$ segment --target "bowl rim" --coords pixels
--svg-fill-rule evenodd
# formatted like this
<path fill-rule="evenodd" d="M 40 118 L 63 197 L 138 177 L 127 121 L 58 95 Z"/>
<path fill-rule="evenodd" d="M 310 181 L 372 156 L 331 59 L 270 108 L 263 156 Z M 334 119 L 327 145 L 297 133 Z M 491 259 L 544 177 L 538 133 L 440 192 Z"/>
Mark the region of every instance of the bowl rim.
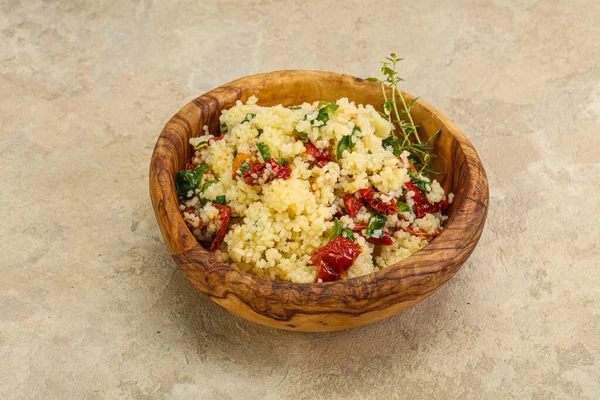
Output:
<path fill-rule="evenodd" d="M 189 102 L 170 119 L 158 138 L 151 158 L 150 169 L 150 192 L 155 212 L 169 252 L 176 258 L 184 254 L 202 255 L 211 261 L 203 269 L 204 274 L 223 273 L 223 267 L 229 277 L 226 281 L 230 284 L 240 281 L 244 285 L 250 287 L 257 297 L 264 292 L 284 291 L 293 292 L 311 301 L 330 294 L 351 296 L 361 300 L 391 288 L 385 282 L 443 272 L 443 263 L 426 262 L 424 255 L 437 252 L 448 261 L 467 251 L 467 258 L 473 250 L 482 232 L 474 229 L 471 236 L 459 236 L 454 227 L 458 228 L 484 224 L 487 213 L 489 193 L 487 178 L 480 159 L 471 143 L 455 124 L 442 113 L 420 98 L 416 104 L 435 117 L 456 138 L 455 142 L 465 155 L 467 175 L 464 199 L 457 209 L 452 208 L 452 214 L 441 234 L 420 250 L 392 266 L 361 276 L 330 282 L 299 283 L 287 281 L 273 280 L 242 271 L 218 260 L 198 243 L 184 221 L 175 192 L 174 176 L 177 171 L 170 171 L 162 151 L 171 152 L 176 150 L 172 135 L 174 131 L 169 128 L 170 124 L 179 124 L 191 110 L 199 107 L 198 103 L 201 98 L 218 98 L 225 91 L 237 91 L 241 97 L 245 83 L 251 79 L 267 82 L 271 79 L 282 79 L 298 73 L 315 77 L 330 76 L 342 83 L 368 85 L 374 83 L 346 74 L 314 70 L 279 70 L 240 78 L 213 89 Z M 177 232 L 178 238 L 169 237 L 169 232 Z M 402 91 L 409 100 L 415 97 Z M 473 181 L 476 174 L 479 181 Z M 158 218 L 160 214 L 166 218 Z"/>

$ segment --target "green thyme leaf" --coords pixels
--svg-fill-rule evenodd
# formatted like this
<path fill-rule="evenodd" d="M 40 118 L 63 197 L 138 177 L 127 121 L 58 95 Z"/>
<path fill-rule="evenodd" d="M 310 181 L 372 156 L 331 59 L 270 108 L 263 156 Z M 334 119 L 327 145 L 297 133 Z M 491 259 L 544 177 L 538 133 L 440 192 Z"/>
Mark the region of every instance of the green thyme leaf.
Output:
<path fill-rule="evenodd" d="M 298 106 L 287 107 L 289 108 L 287 109 L 294 110 L 300 110 L 302 107 L 298 105 Z"/>
<path fill-rule="evenodd" d="M 373 77 L 369 77 L 364 80 L 366 80 L 372 82 L 379 82 L 381 81 L 377 78 Z"/>
<path fill-rule="evenodd" d="M 334 225 L 333 230 L 329 238 L 330 241 L 334 239 L 335 237 L 340 236 L 340 235 L 342 232 L 342 225 L 338 218 L 335 218 L 334 221 Z"/>
<path fill-rule="evenodd" d="M 392 152 L 396 157 L 400 156 L 402 152 L 402 144 L 400 140 L 393 135 L 392 135 L 387 138 L 383 140 L 382 144 L 383 148 L 387 150 Z"/>
<path fill-rule="evenodd" d="M 203 174 L 210 166 L 203 164 L 192 170 L 184 170 L 177 173 L 175 178 L 176 182 L 176 190 L 179 196 L 186 197 L 192 197 L 187 195 L 190 191 L 194 191 L 199 185 L 202 180 Z"/>
<path fill-rule="evenodd" d="M 256 145 L 263 159 L 263 162 L 265 162 L 269 159 L 271 158 L 269 147 L 266 143 L 259 142 Z"/>

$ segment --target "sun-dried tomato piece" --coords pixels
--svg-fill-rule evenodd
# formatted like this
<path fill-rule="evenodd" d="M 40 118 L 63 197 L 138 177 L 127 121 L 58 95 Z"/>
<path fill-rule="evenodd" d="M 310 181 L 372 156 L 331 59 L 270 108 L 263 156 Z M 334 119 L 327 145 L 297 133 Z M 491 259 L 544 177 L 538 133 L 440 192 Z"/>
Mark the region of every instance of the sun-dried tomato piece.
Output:
<path fill-rule="evenodd" d="M 190 163 L 186 163 L 185 166 L 185 170 L 193 170 L 197 167 L 196 166 Z"/>
<path fill-rule="evenodd" d="M 397 200 L 393 196 L 389 196 L 376 191 L 372 189 L 359 189 L 359 193 L 362 198 L 376 211 L 381 214 L 386 215 L 394 215 L 397 211 Z M 382 196 L 390 197 L 389 201 L 382 201 Z"/>
<path fill-rule="evenodd" d="M 322 168 L 330 162 L 331 161 L 320 161 L 317 163 L 317 167 Z"/>
<path fill-rule="evenodd" d="M 365 241 L 373 243 L 375 244 L 388 245 L 392 245 L 393 241 L 389 233 L 387 232 L 383 232 L 385 236 L 383 237 L 379 237 L 369 236 L 365 237 Z"/>
<path fill-rule="evenodd" d="M 210 144 L 210 143 L 215 141 L 219 141 L 223 139 L 224 139 L 225 135 L 219 135 L 221 136 L 217 136 L 212 138 L 208 140 L 208 144 Z"/>
<path fill-rule="evenodd" d="M 231 215 L 231 208 L 227 205 L 213 204 L 213 206 L 219 210 L 218 220 L 222 223 L 217 234 L 210 247 L 210 251 L 215 251 L 220 248 L 224 238 L 230 221 Z"/>
<path fill-rule="evenodd" d="M 415 204 L 414 207 L 417 217 L 420 218 L 424 217 L 426 214 L 435 212 L 444 211 L 448 208 L 449 204 L 448 200 L 446 199 L 432 205 L 427 199 L 426 195 L 412 182 L 407 182 L 406 185 L 408 189 L 414 193 L 413 199 Z"/>
<path fill-rule="evenodd" d="M 338 236 L 322 248 L 315 250 L 309 264 L 314 265 L 320 268 L 316 279 L 326 282 L 337 280 L 344 276 L 346 272 L 352 265 L 363 249 L 356 243 L 341 236 Z"/>
<path fill-rule="evenodd" d="M 354 196 L 354 194 L 348 194 L 343 197 L 343 199 L 344 205 L 347 211 L 349 216 L 353 219 L 364 205 L 362 201 Z"/>
<path fill-rule="evenodd" d="M 265 179 L 264 184 L 274 179 L 288 179 L 291 175 L 291 169 L 283 166 L 276 162 L 273 158 L 269 158 L 266 162 L 256 165 L 246 172 L 244 174 L 244 180 L 247 185 L 258 185 L 260 179 Z M 267 170 L 267 165 L 271 165 L 271 171 Z M 268 177 L 264 175 L 268 173 Z"/>
<path fill-rule="evenodd" d="M 316 146 L 309 142 L 305 143 L 304 142 L 305 152 L 308 154 L 312 156 L 318 161 L 331 161 L 331 157 L 328 155 L 321 152 Z"/>
<path fill-rule="evenodd" d="M 354 227 L 352 229 L 353 232 L 361 233 L 360 232 L 368 227 L 368 224 L 364 223 L 354 223 Z"/>
<path fill-rule="evenodd" d="M 410 234 L 415 236 L 428 237 L 434 237 L 438 236 L 441 232 L 441 229 L 439 228 L 434 232 L 433 233 L 429 233 L 426 231 L 416 231 L 409 227 L 405 228 L 400 227 L 399 229 L 400 229 Z"/>

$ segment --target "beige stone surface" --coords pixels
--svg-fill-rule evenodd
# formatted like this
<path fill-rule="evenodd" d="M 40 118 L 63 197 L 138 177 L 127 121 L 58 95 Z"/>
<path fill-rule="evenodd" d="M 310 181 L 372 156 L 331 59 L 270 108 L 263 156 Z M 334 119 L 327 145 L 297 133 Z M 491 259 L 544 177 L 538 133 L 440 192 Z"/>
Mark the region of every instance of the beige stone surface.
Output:
<path fill-rule="evenodd" d="M 179 399 L 596 399 L 600 397 L 600 200 L 600 3 L 596 1 L 344 1 L 162 1 L 0 0 L 0 391 L 1 399 Z M 280 69 L 323 69 L 367 77 L 379 69 L 379 60 L 393 50 L 404 57 L 405 90 L 421 96 L 447 114 L 472 139 L 488 171 L 491 198 L 487 225 L 478 248 L 463 268 L 439 293 L 394 318 L 363 328 L 331 334 L 290 333 L 255 325 L 228 314 L 202 297 L 183 277 L 162 244 L 148 196 L 147 171 L 155 139 L 168 119 L 188 101 L 214 87 L 244 75 Z"/>

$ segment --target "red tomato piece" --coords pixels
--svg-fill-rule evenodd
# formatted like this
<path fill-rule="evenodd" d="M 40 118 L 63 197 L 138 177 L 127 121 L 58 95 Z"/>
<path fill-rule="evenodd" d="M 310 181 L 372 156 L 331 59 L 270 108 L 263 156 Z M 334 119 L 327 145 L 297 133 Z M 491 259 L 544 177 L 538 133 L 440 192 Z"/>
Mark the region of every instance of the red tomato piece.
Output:
<path fill-rule="evenodd" d="M 354 223 L 354 228 L 351 230 L 356 233 L 356 232 L 360 233 L 362 230 L 367 228 L 368 226 L 368 224 L 364 223 Z"/>
<path fill-rule="evenodd" d="M 218 141 L 224 139 L 224 135 L 219 135 L 221 136 L 217 136 L 212 138 L 208 140 L 208 144 L 209 144 L 214 141 Z"/>
<path fill-rule="evenodd" d="M 343 197 L 343 199 L 344 205 L 347 211 L 349 216 L 352 218 L 354 218 L 363 206 L 363 202 L 352 194 L 348 194 Z"/>
<path fill-rule="evenodd" d="M 291 168 L 283 167 L 272 158 L 269 158 L 266 162 L 256 165 L 249 170 L 244 173 L 244 180 L 246 184 L 251 185 L 257 185 L 259 179 L 264 178 L 268 172 L 266 168 L 270 164 L 272 173 L 267 176 L 264 184 L 274 179 L 282 179 L 287 180 L 291 175 Z"/>
<path fill-rule="evenodd" d="M 231 215 L 231 210 L 230 206 L 226 205 L 214 204 L 213 206 L 219 210 L 219 214 L 218 217 L 221 222 L 221 225 L 217 234 L 210 247 L 210 251 L 215 251 L 219 249 L 225 236 L 230 221 Z"/>
<path fill-rule="evenodd" d="M 315 250 L 309 264 L 314 265 L 319 267 L 317 278 L 323 282 L 335 281 L 344 276 L 346 272 L 351 266 L 362 250 L 358 244 L 341 236 L 338 236 L 322 248 Z"/>
<path fill-rule="evenodd" d="M 327 154 L 323 154 L 316 146 L 309 142 L 305 143 L 304 142 L 305 152 L 308 154 L 312 156 L 318 161 L 327 161 L 327 162 L 331 161 L 331 159 Z"/>
<path fill-rule="evenodd" d="M 331 161 L 320 161 L 317 163 L 317 167 L 322 168 L 330 162 Z"/>
<path fill-rule="evenodd" d="M 195 166 L 194 165 L 190 163 L 186 163 L 185 166 L 185 170 L 193 170 L 197 167 Z"/>
<path fill-rule="evenodd" d="M 382 195 L 387 196 L 372 189 L 360 189 L 358 192 L 363 199 L 376 211 L 381 214 L 386 215 L 394 215 L 397 211 L 397 199 L 389 195 L 390 199 L 388 202 L 384 202 L 381 198 Z"/>
<path fill-rule="evenodd" d="M 427 199 L 426 195 L 412 182 L 408 182 L 406 185 L 409 190 L 415 193 L 413 197 L 415 203 L 414 208 L 418 218 L 423 218 L 426 214 L 435 212 L 444 211 L 448 208 L 449 204 L 448 200 L 445 199 L 435 204 L 431 204 Z"/>
<path fill-rule="evenodd" d="M 385 233 L 385 237 L 381 238 L 371 237 L 365 237 L 365 240 L 372 243 L 376 244 L 387 245 L 392 245 L 393 241 L 389 233 L 387 232 L 383 232 Z"/>
<path fill-rule="evenodd" d="M 412 235 L 426 237 L 434 237 L 438 236 L 441 232 L 442 231 L 438 228 L 434 233 L 429 233 L 425 231 L 416 231 L 409 227 L 407 228 L 399 228 L 402 230 L 411 234 Z"/>

